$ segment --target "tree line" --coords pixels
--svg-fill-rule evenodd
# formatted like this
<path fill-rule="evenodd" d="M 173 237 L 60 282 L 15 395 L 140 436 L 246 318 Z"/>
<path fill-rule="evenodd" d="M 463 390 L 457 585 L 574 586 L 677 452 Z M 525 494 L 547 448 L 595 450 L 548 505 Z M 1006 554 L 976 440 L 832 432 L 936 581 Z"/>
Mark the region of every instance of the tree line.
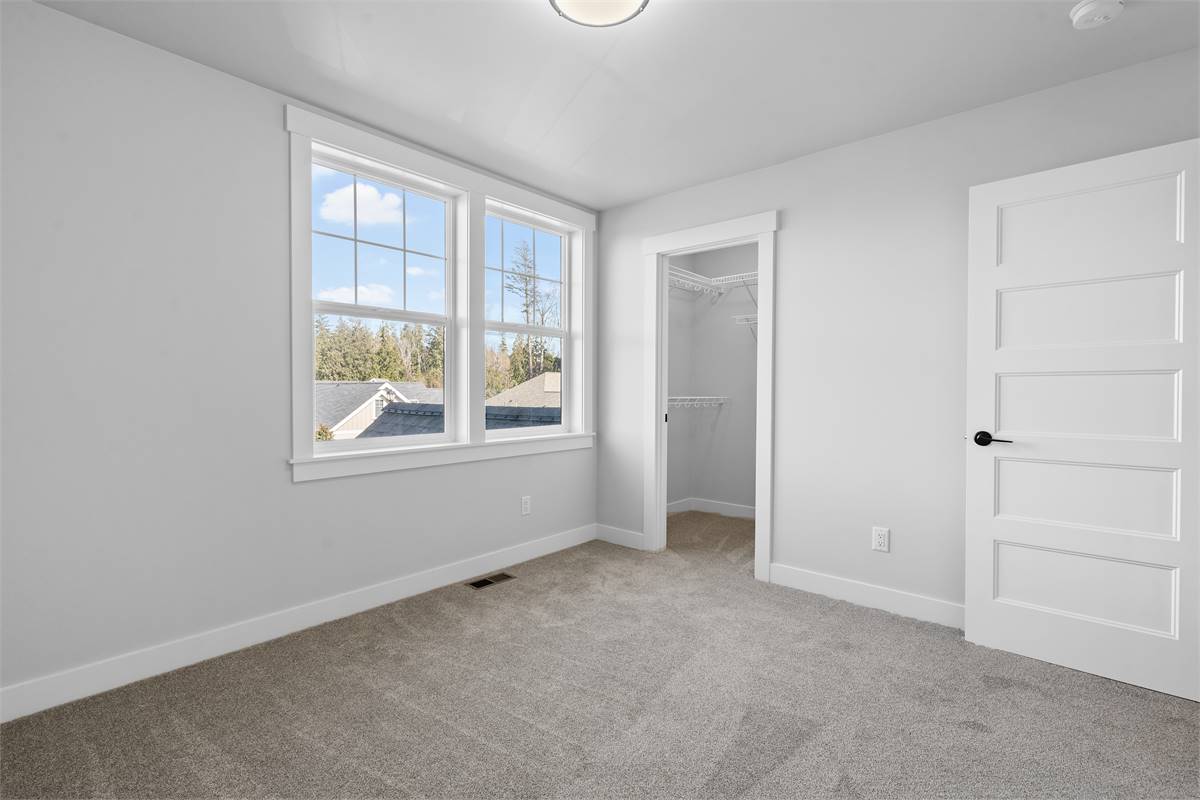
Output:
<path fill-rule="evenodd" d="M 315 378 L 322 381 L 366 381 L 379 379 L 394 381 L 415 381 L 432 388 L 441 388 L 444 382 L 445 330 L 439 326 L 423 326 L 418 324 L 382 322 L 376 331 L 359 319 L 340 317 L 336 324 L 331 324 L 325 315 L 317 315 L 314 325 Z"/>
<path fill-rule="evenodd" d="M 415 381 L 431 388 L 444 387 L 445 331 L 443 327 L 410 323 L 380 322 L 377 329 L 360 319 L 340 316 L 334 324 L 326 315 L 317 315 L 314 321 L 315 378 L 321 381 L 368 381 L 372 380 Z M 513 334 L 511 346 L 507 335 L 501 335 L 498 347 L 485 351 L 485 396 L 489 397 L 544 373 L 561 371 L 561 356 L 552 354 L 542 337 Z M 558 318 L 559 304 L 556 294 L 538 291 L 532 252 L 527 243 L 522 242 L 514 250 L 511 269 L 504 273 L 506 291 L 521 298 L 521 312 L 525 322 L 540 325 L 555 324 Z"/>

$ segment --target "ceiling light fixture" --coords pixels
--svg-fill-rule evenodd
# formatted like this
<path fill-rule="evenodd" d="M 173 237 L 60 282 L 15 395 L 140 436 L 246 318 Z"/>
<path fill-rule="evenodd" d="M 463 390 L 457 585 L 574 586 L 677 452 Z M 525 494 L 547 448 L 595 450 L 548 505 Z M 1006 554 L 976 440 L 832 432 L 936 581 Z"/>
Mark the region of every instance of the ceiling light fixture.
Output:
<path fill-rule="evenodd" d="M 1073 7 L 1069 14 L 1074 28 L 1078 30 L 1085 30 L 1098 27 L 1111 21 L 1121 14 L 1124 8 L 1125 0 L 1082 0 Z"/>
<path fill-rule="evenodd" d="M 550 4 L 560 16 L 581 25 L 593 27 L 606 27 L 613 26 L 626 22 L 641 13 L 650 0 L 550 0 Z"/>

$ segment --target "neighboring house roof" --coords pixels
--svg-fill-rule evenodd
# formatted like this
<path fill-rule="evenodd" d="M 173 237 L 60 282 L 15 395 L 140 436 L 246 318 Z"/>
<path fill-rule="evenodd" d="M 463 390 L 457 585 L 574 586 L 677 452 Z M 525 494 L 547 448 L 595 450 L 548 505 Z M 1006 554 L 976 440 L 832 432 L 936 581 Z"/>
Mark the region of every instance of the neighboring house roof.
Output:
<path fill-rule="evenodd" d="M 388 381 L 388 383 L 398 391 L 408 403 L 443 403 L 443 389 L 426 387 L 422 383 L 413 381 Z"/>
<path fill-rule="evenodd" d="M 398 403 L 390 403 L 382 412 L 357 438 L 439 433 L 444 431 L 444 407 L 440 404 Z M 485 407 L 485 427 L 490 430 L 561 424 L 561 409 L 557 407 L 490 406 Z"/>
<path fill-rule="evenodd" d="M 546 372 L 509 389 L 501 392 L 486 400 L 487 406 L 513 406 L 539 408 L 552 407 L 561 408 L 561 372 Z"/>
<path fill-rule="evenodd" d="M 378 379 L 367 381 L 314 381 L 314 414 L 316 425 L 324 425 L 332 431 L 339 425 L 382 392 L 390 402 L 399 401 L 407 403 L 431 403 L 440 404 L 443 400 L 443 390 L 439 388 L 429 388 L 416 381 L 388 381 Z"/>
<path fill-rule="evenodd" d="M 324 425 L 331 429 L 343 421 L 384 389 L 389 388 L 399 396 L 400 391 L 386 381 L 314 381 L 314 415 L 317 426 Z"/>

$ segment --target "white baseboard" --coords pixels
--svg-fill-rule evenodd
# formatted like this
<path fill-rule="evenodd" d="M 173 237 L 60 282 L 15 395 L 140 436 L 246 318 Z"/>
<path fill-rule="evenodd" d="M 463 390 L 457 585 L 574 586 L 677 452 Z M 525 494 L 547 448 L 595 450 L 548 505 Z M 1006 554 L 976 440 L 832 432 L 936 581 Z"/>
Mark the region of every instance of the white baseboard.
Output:
<path fill-rule="evenodd" d="M 667 513 L 673 513 L 692 510 L 719 514 L 731 517 L 754 519 L 755 515 L 755 506 L 737 504 L 701 498 L 684 498 L 667 504 Z"/>
<path fill-rule="evenodd" d="M 962 629 L 964 625 L 964 606 L 960 604 L 909 592 L 772 562 L 770 566 L 770 582 L 792 588 L 798 589 L 905 616 Z"/>
<path fill-rule="evenodd" d="M 0 688 L 0 721 L 6 721 L 150 677 L 334 620 L 596 539 L 596 525 L 591 524 L 448 564 L 163 643 L 9 686 Z"/>
<path fill-rule="evenodd" d="M 602 524 L 596 524 L 596 538 L 606 542 L 636 549 L 645 549 L 645 538 L 641 532 L 637 532 Z"/>

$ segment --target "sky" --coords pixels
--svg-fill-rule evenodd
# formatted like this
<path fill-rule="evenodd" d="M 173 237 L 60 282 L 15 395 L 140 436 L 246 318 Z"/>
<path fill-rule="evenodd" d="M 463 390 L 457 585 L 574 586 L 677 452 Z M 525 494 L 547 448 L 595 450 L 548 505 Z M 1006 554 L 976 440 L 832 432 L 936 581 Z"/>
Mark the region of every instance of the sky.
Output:
<path fill-rule="evenodd" d="M 445 314 L 446 255 L 445 246 L 446 202 L 369 178 L 353 176 L 316 163 L 312 164 L 313 299 Z M 521 293 L 504 289 L 504 272 L 515 268 L 519 247 L 524 244 L 534 254 L 537 291 L 558 306 L 561 299 L 561 236 L 488 215 L 485 234 L 485 308 L 487 320 L 520 323 L 535 322 L 524 317 Z M 556 316 L 546 322 L 555 327 L 561 322 Z M 357 248 L 357 287 L 355 270 Z"/>
<path fill-rule="evenodd" d="M 356 188 L 354 176 L 314 163 L 312 168 L 313 298 L 348 303 L 355 303 L 355 242 L 319 234 L 328 233 L 354 238 L 356 217 L 355 195 L 357 190 L 358 278 L 357 300 L 359 304 L 445 314 L 445 202 L 380 182 L 358 178 Z"/>

